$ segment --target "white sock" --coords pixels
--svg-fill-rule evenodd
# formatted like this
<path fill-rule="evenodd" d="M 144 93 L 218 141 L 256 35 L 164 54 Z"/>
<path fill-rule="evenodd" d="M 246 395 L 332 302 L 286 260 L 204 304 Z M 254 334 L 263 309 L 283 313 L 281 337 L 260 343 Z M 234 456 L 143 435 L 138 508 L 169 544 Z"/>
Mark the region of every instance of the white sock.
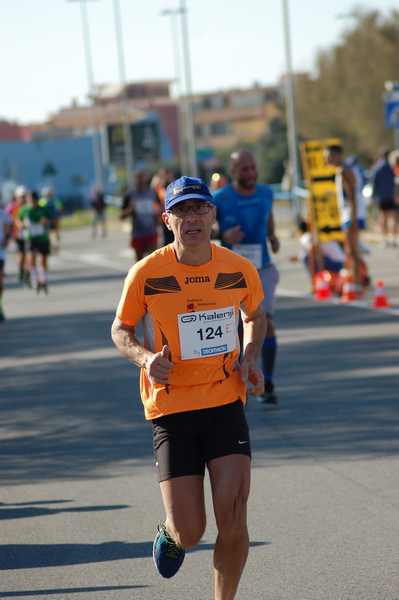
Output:
<path fill-rule="evenodd" d="M 46 283 L 47 279 L 47 274 L 46 272 L 42 266 L 39 266 L 38 269 L 38 279 L 39 283 L 44 284 Z"/>
<path fill-rule="evenodd" d="M 34 287 L 35 286 L 37 282 L 37 269 L 34 267 L 33 267 L 30 269 L 31 283 Z"/>

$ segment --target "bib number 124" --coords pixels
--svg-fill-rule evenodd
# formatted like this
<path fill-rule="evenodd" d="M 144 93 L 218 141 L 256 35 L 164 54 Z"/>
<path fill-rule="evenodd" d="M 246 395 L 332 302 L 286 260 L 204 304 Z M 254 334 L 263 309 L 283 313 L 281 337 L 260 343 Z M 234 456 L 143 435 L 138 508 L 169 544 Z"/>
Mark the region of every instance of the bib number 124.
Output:
<path fill-rule="evenodd" d="M 218 337 L 221 338 L 223 337 L 223 334 L 221 326 L 218 326 L 216 329 L 210 326 L 206 328 L 205 329 L 201 328 L 196 332 L 199 336 L 201 341 L 206 340 L 212 340 Z"/>

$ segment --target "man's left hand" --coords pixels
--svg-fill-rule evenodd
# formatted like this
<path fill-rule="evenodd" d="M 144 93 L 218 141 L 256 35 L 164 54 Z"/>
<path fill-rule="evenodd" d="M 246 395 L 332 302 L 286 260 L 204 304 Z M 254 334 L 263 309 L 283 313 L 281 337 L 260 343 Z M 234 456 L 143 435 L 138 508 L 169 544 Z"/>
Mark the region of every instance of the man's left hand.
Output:
<path fill-rule="evenodd" d="M 241 376 L 244 382 L 248 388 L 248 393 L 254 396 L 260 395 L 264 393 L 264 377 L 262 371 L 257 367 L 252 358 L 248 358 L 244 357 L 240 365 L 240 370 Z"/>

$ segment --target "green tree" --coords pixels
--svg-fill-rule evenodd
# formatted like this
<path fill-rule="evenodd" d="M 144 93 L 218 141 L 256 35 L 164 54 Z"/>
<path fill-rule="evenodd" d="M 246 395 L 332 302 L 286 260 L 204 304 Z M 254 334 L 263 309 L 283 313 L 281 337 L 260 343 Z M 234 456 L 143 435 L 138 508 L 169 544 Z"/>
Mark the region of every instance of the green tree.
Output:
<path fill-rule="evenodd" d="M 280 183 L 284 174 L 285 167 L 284 164 L 288 158 L 287 133 L 286 122 L 281 118 L 277 117 L 271 120 L 268 130 L 258 141 L 254 149 L 258 164 L 260 181 L 268 183 Z"/>
<path fill-rule="evenodd" d="M 299 131 L 304 138 L 335 137 L 342 138 L 347 152 L 358 154 L 369 161 L 374 159 L 381 146 L 392 144 L 393 135 L 391 130 L 384 129 L 383 101 L 384 83 L 388 80 L 397 80 L 399 76 L 399 53 L 398 48 L 399 10 L 394 10 L 385 16 L 377 10 L 367 11 L 355 8 L 347 17 L 351 21 L 344 32 L 339 43 L 331 48 L 318 53 L 314 74 L 301 74 L 296 77 L 296 103 Z"/>
<path fill-rule="evenodd" d="M 220 149 L 215 153 L 220 165 L 214 169 L 219 170 L 225 173 L 229 173 L 230 167 L 230 154 L 238 149 L 247 150 L 253 152 L 257 160 L 259 181 L 265 183 L 281 183 L 285 168 L 284 163 L 288 160 L 287 130 L 285 122 L 281 117 L 276 117 L 269 122 L 267 130 L 259 139 L 256 143 L 250 143 L 247 141 L 235 144 L 232 148 Z"/>

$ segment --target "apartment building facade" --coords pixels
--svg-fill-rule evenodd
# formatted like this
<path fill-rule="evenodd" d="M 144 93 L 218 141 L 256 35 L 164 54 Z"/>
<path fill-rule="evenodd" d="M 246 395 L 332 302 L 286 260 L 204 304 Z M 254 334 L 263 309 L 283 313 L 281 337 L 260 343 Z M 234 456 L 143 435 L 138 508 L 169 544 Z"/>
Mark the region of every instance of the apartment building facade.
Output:
<path fill-rule="evenodd" d="M 263 86 L 255 84 L 252 88 L 226 90 L 194 95 L 192 99 L 196 142 L 198 148 L 212 148 L 216 150 L 231 149 L 245 142 L 254 143 L 267 131 L 269 123 L 273 118 L 281 116 L 281 95 L 280 88 L 276 86 Z"/>

